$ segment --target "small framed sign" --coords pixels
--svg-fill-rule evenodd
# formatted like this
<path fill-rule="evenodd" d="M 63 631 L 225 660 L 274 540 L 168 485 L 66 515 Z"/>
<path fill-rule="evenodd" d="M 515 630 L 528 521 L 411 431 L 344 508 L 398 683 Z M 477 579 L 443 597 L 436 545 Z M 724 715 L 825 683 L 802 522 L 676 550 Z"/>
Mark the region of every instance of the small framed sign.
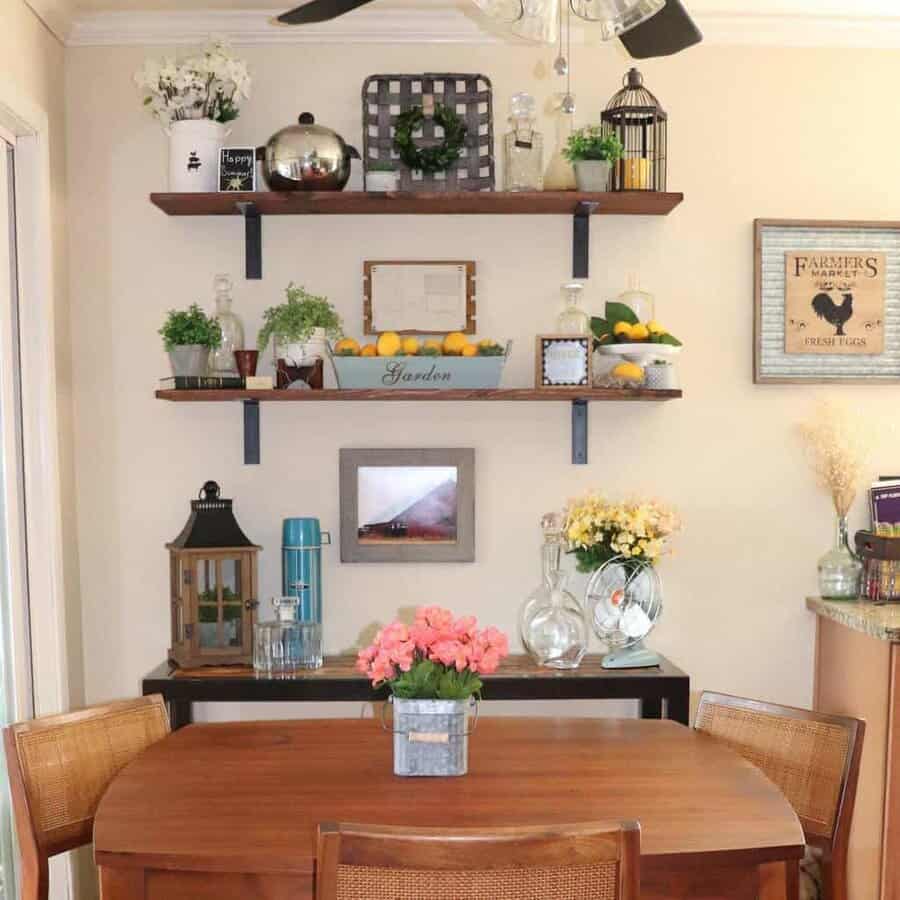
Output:
<path fill-rule="evenodd" d="M 592 382 L 592 351 L 593 335 L 552 334 L 536 336 L 536 374 L 535 383 L 537 388 L 577 387 L 589 387 Z"/>
<path fill-rule="evenodd" d="M 254 191 L 256 187 L 256 149 L 251 147 L 237 147 L 235 148 L 221 148 L 219 158 L 219 174 L 218 183 L 220 192 L 235 191 Z"/>

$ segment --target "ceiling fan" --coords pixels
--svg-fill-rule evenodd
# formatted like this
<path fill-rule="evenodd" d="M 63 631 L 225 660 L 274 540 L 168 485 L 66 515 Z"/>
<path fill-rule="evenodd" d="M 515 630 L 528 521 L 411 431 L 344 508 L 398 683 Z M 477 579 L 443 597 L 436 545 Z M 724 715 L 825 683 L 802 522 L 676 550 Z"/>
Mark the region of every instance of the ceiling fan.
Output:
<path fill-rule="evenodd" d="M 598 25 L 604 40 L 619 37 L 631 56 L 640 59 L 674 54 L 701 41 L 702 35 L 680 0 L 472 0 L 484 13 L 520 36 L 552 42 L 555 36 L 553 25 L 557 18 L 560 3 L 568 2 L 573 14 Z M 366 4 L 372 0 L 309 0 L 301 5 L 279 16 L 277 21 L 289 25 L 303 25 L 331 20 Z"/>

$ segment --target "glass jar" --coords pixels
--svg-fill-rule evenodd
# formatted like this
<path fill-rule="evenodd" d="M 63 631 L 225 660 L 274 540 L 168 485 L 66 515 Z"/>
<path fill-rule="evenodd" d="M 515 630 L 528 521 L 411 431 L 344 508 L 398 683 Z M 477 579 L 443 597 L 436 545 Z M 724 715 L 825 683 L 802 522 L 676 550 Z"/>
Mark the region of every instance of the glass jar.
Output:
<path fill-rule="evenodd" d="M 505 154 L 504 189 L 511 192 L 532 191 L 541 191 L 543 187 L 543 172 L 542 155 L 543 135 L 535 130 L 535 102 L 533 97 L 526 93 L 517 93 L 511 97 L 509 120 L 512 128 L 505 136 Z"/>
<path fill-rule="evenodd" d="M 585 286 L 579 282 L 568 282 L 561 287 L 564 298 L 564 306 L 557 318 L 557 331 L 562 334 L 586 335 L 591 333 L 590 322 L 590 315 L 580 306 L 581 296 Z"/>
<path fill-rule="evenodd" d="M 542 518 L 541 524 L 544 534 L 542 553 L 543 580 L 541 585 L 533 591 L 525 601 L 520 614 L 520 633 L 525 648 L 538 665 L 558 669 L 573 669 L 578 667 L 588 648 L 589 631 L 583 608 L 571 593 L 565 589 L 566 575 L 560 569 L 561 554 L 564 546 L 562 516 L 557 513 L 549 513 Z"/>
<path fill-rule="evenodd" d="M 655 302 L 653 294 L 640 290 L 639 283 L 639 276 L 635 273 L 631 273 L 628 277 L 628 289 L 620 294 L 616 300 L 631 308 L 641 323 L 649 322 L 655 318 Z"/>
<path fill-rule="evenodd" d="M 564 156 L 563 151 L 571 134 L 573 116 L 563 108 L 564 94 L 557 94 L 555 98 L 555 146 L 544 173 L 543 184 L 543 189 L 549 191 L 574 191 L 576 187 L 574 168 L 571 162 Z"/>
<path fill-rule="evenodd" d="M 217 376 L 239 376 L 234 351 L 244 349 L 244 331 L 241 319 L 232 312 L 232 280 L 227 274 L 219 274 L 214 278 L 215 302 L 215 316 L 223 333 L 220 346 L 213 351 L 210 357 L 210 373 Z"/>
<path fill-rule="evenodd" d="M 859 593 L 862 564 L 849 547 L 848 534 L 848 524 L 846 516 L 838 516 L 834 546 L 818 561 L 818 578 L 820 595 L 825 599 L 838 600 L 852 600 L 858 597 Z"/>

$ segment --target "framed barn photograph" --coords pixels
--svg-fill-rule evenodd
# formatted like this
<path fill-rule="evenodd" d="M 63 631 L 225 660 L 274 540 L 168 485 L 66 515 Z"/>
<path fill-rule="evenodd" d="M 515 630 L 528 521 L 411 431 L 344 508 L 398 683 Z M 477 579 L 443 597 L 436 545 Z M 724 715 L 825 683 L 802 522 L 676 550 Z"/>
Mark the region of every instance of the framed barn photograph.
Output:
<path fill-rule="evenodd" d="M 341 562 L 471 562 L 475 560 L 474 479 L 474 449 L 341 449 L 340 457 Z"/>
<path fill-rule="evenodd" d="M 900 381 L 900 223 L 875 222 L 782 220 L 756 220 L 754 232 L 755 272 L 755 315 L 754 382 L 759 383 L 808 383 Z"/>

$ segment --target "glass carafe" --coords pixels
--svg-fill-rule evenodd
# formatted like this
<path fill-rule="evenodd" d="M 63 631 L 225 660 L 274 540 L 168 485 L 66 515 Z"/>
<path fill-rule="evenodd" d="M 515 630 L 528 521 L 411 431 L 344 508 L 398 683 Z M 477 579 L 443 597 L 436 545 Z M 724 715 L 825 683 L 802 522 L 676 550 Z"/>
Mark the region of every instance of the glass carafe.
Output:
<path fill-rule="evenodd" d="M 585 285 L 579 282 L 568 282 L 562 286 L 564 301 L 563 309 L 557 317 L 557 331 L 561 334 L 585 335 L 590 334 L 590 315 L 580 306 L 581 296 Z"/>
<path fill-rule="evenodd" d="M 589 637 L 588 625 L 583 608 L 571 593 L 565 589 L 566 576 L 560 569 L 561 554 L 564 546 L 562 516 L 557 513 L 549 513 L 540 520 L 545 537 L 542 552 L 543 577 L 541 585 L 529 595 L 520 612 L 520 633 L 525 648 L 538 665 L 559 669 L 573 669 L 578 667 L 587 650 Z"/>
<path fill-rule="evenodd" d="M 228 275 L 220 274 L 214 278 L 215 300 L 215 315 L 222 332 L 221 345 L 212 352 L 210 359 L 210 373 L 217 376 L 237 376 L 238 374 L 234 351 L 244 349 L 244 329 L 240 318 L 232 312 L 232 280 Z"/>
<path fill-rule="evenodd" d="M 639 276 L 635 273 L 631 273 L 628 277 L 628 289 L 620 294 L 616 300 L 631 308 L 641 323 L 647 323 L 655 318 L 655 303 L 653 295 L 640 289 Z"/>
<path fill-rule="evenodd" d="M 511 192 L 532 191 L 539 191 L 543 189 L 543 172 L 542 155 L 543 135 L 535 130 L 535 102 L 533 97 L 526 93 L 519 93 L 512 96 L 509 120 L 512 128 L 505 136 L 505 154 L 504 189 Z"/>
<path fill-rule="evenodd" d="M 818 562 L 818 577 L 820 594 L 824 599 L 843 600 L 855 600 L 859 595 L 862 564 L 849 547 L 848 534 L 848 525 L 846 516 L 839 516 L 837 522 L 835 544 Z"/>
<path fill-rule="evenodd" d="M 563 109 L 564 94 L 556 94 L 555 99 L 555 145 L 545 170 L 543 182 L 543 189 L 549 191 L 574 191 L 577 187 L 573 164 L 562 154 L 572 130 L 573 115 Z"/>

